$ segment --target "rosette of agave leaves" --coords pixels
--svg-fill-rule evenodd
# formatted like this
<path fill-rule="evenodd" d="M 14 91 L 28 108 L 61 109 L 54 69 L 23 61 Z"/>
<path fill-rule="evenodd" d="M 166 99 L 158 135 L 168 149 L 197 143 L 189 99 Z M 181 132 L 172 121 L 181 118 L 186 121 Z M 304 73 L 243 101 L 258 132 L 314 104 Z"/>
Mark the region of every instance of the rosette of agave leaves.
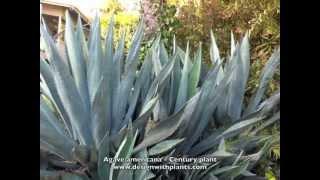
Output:
<path fill-rule="evenodd" d="M 211 67 L 204 70 L 206 65 L 202 64 L 201 45 L 194 56 L 190 55 L 188 46 L 183 50 L 173 42 L 173 52 L 167 52 L 160 37 L 156 38 L 142 63 L 138 59 L 139 52 L 144 35 L 144 24 L 142 19 L 132 38 L 131 47 L 125 53 L 124 45 L 125 33 L 115 45 L 113 37 L 113 18 L 111 18 L 106 36 L 102 38 L 100 34 L 100 21 L 97 16 L 92 24 L 87 42 L 79 18 L 75 25 L 66 11 L 65 41 L 67 56 L 61 55 L 43 20 L 40 26 L 41 36 L 47 56 L 46 60 L 40 59 L 40 179 L 87 180 L 132 180 L 161 179 L 244 179 L 255 175 L 254 168 L 276 138 L 272 136 L 260 136 L 258 131 L 280 119 L 280 93 L 276 92 L 271 98 L 264 98 L 267 85 L 280 64 L 280 49 L 274 52 L 262 72 L 259 86 L 248 102 L 243 102 L 250 69 L 249 38 L 247 33 L 239 43 L 231 37 L 231 54 L 225 59 L 221 58 L 213 35 L 211 32 Z M 144 158 L 157 157 L 164 158 L 169 156 L 176 157 L 217 157 L 217 162 L 199 164 L 208 166 L 205 170 L 120 170 L 113 167 L 128 164 L 119 162 L 113 163 L 104 162 L 104 158 Z M 137 165 L 148 165 L 145 161 Z"/>

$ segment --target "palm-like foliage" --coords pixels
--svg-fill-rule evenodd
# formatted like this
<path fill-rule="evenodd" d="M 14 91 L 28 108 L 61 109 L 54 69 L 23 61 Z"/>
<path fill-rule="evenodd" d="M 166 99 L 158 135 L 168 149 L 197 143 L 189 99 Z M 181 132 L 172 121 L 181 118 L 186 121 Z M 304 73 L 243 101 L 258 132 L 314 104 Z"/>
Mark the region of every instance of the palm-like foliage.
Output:
<path fill-rule="evenodd" d="M 239 44 L 232 37 L 230 57 L 224 62 L 220 55 L 212 32 L 211 37 L 212 42 L 210 50 L 213 67 L 207 72 L 201 70 L 202 64 L 201 46 L 192 59 L 189 53 L 189 47 L 184 51 L 174 43 L 173 52 L 167 52 L 160 37 L 156 39 L 140 67 L 138 63 L 138 56 L 143 35 L 143 22 L 139 24 L 133 38 L 128 54 L 124 55 L 124 34 L 115 48 L 113 42 L 113 19 L 111 22 L 103 43 L 100 36 L 100 24 L 98 16 L 93 22 L 88 42 L 85 40 L 80 19 L 75 28 L 68 13 L 66 13 L 65 41 L 68 55 L 66 61 L 59 53 L 45 26 L 40 24 L 41 33 L 50 64 L 40 59 L 41 70 L 40 94 L 40 136 L 41 166 L 40 173 L 42 179 L 91 179 L 100 180 L 133 179 L 138 180 L 154 178 L 159 179 L 230 179 L 254 175 L 250 171 L 270 146 L 270 137 L 257 136 L 253 125 L 259 122 L 269 124 L 279 119 L 279 93 L 266 100 L 262 101 L 267 84 L 279 64 L 279 49 L 272 55 L 261 76 L 260 86 L 247 106 L 244 102 L 244 95 L 249 72 L 249 38 L 247 34 Z M 105 157 L 127 158 L 134 157 L 164 157 L 169 155 L 188 157 L 213 156 L 218 158 L 218 162 L 209 164 L 207 170 L 152 171 L 148 170 L 116 170 L 114 165 L 126 165 L 121 163 L 109 164 L 103 161 Z"/>

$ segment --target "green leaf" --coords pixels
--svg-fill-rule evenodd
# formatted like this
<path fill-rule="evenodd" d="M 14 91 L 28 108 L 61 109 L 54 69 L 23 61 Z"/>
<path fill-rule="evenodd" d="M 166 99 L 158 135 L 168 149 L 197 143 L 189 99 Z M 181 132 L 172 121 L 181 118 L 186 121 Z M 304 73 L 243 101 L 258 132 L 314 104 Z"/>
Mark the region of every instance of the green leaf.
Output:
<path fill-rule="evenodd" d="M 217 75 L 219 71 L 220 67 L 221 66 L 216 66 L 210 74 L 209 73 L 208 80 L 203 85 L 201 89 L 201 95 L 199 104 L 197 107 L 197 109 L 193 115 L 192 119 L 198 119 L 198 121 L 194 121 L 193 124 L 189 124 L 189 130 L 187 130 L 188 134 L 187 139 L 181 147 L 181 149 L 185 153 L 187 153 L 201 135 L 204 130 L 207 126 L 210 119 L 216 108 L 218 104 L 220 104 L 223 99 L 221 95 L 223 91 L 225 91 L 228 86 L 232 77 L 226 75 L 222 81 L 224 83 L 222 83 L 217 86 L 216 85 Z"/>
<path fill-rule="evenodd" d="M 170 140 L 166 140 L 158 144 L 157 144 L 154 146 L 148 151 L 150 156 L 151 156 L 167 152 L 168 151 L 183 141 L 185 139 L 174 139 Z"/>
<path fill-rule="evenodd" d="M 212 154 L 209 156 L 216 157 L 228 157 L 233 156 L 233 154 L 226 151 L 225 142 L 224 138 L 222 138 L 218 147 L 217 151 L 216 151 Z"/>
<path fill-rule="evenodd" d="M 192 115 L 192 119 L 189 123 L 187 128 L 185 131 L 185 135 L 186 139 L 178 149 L 180 149 L 178 151 L 182 150 L 184 151 L 188 151 L 192 144 L 190 144 L 191 140 L 190 138 L 195 135 L 194 134 L 195 128 L 197 127 L 200 122 L 197 120 L 204 121 L 200 117 L 204 110 L 205 106 L 207 106 L 207 102 L 209 98 L 209 95 L 212 90 L 213 89 L 216 82 L 219 66 L 215 66 L 208 74 L 206 79 L 203 84 L 200 91 L 200 98 L 197 106 L 196 109 Z"/>
<path fill-rule="evenodd" d="M 196 93 L 201 71 L 201 61 L 202 57 L 201 50 L 202 52 L 201 46 L 201 42 L 200 45 L 198 49 L 197 54 L 195 58 L 195 61 L 192 67 L 191 71 L 189 75 L 188 90 L 188 97 L 190 98 Z"/>
<path fill-rule="evenodd" d="M 114 158 L 117 159 L 118 157 L 118 159 L 122 158 L 127 159 L 131 157 L 133 151 L 133 147 L 138 134 L 138 132 L 137 130 L 134 136 L 132 133 L 132 127 L 127 134 L 125 138 L 122 142 L 118 149 Z M 113 163 L 111 166 L 109 177 L 109 179 L 113 179 L 118 177 L 119 173 L 119 170 L 114 169 L 114 166 L 119 166 L 123 164 L 122 162 L 115 162 L 117 163 Z"/>

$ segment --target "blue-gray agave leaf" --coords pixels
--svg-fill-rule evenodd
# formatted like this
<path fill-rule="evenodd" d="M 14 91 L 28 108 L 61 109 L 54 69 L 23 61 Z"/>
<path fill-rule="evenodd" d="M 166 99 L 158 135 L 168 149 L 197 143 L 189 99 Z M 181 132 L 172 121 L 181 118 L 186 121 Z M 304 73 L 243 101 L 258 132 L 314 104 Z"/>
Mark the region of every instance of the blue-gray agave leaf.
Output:
<path fill-rule="evenodd" d="M 268 61 L 266 65 L 262 71 L 262 74 L 261 74 L 259 86 L 255 94 L 251 98 L 249 102 L 249 104 L 245 112 L 245 115 L 247 115 L 256 111 L 259 104 L 260 103 L 267 88 L 268 83 L 269 83 L 273 76 L 276 70 L 280 63 L 280 49 L 277 49 L 271 56 Z"/>
<path fill-rule="evenodd" d="M 180 81 L 179 87 L 178 94 L 175 106 L 175 112 L 177 112 L 188 99 L 188 80 L 189 66 L 189 44 L 188 42 L 184 60 L 184 65 L 182 71 L 182 75 Z"/>
<path fill-rule="evenodd" d="M 82 144 L 86 144 L 90 145 L 93 141 L 91 132 L 90 123 L 90 118 L 88 110 L 84 104 L 75 84 L 74 80 L 67 68 L 63 62 L 61 57 L 53 41 L 49 35 L 41 25 L 40 28 L 41 34 L 45 41 L 47 47 L 46 51 L 48 54 L 53 68 L 54 74 L 54 81 L 57 87 L 57 91 L 64 107 L 67 113 L 73 128 L 74 128 L 79 136 L 79 139 Z"/>
<path fill-rule="evenodd" d="M 62 102 L 58 94 L 54 80 L 54 78 L 52 70 L 49 64 L 47 64 L 44 60 L 40 59 L 40 72 L 49 90 L 50 96 L 48 93 L 48 96 L 52 99 L 50 99 L 56 107 L 56 109 L 58 112 L 60 116 L 60 117 L 63 121 L 67 130 L 70 134 L 71 137 L 74 135 L 70 132 L 72 132 L 72 128 L 70 120 L 68 116 L 64 107 L 63 108 Z"/>
<path fill-rule="evenodd" d="M 88 73 L 87 71 L 88 80 L 88 84 L 91 102 L 92 102 L 96 92 L 99 85 L 98 83 L 99 83 L 102 77 L 103 71 L 103 54 L 101 40 L 100 21 L 100 17 L 96 16 L 93 23 L 90 34 L 88 46 L 89 50 Z"/>
<path fill-rule="evenodd" d="M 241 117 L 242 112 L 243 108 L 243 101 L 247 82 L 249 73 L 249 65 L 250 61 L 249 52 L 249 43 L 248 34 L 246 34 L 241 43 L 238 50 L 235 50 L 234 55 L 235 53 L 234 59 L 231 60 L 236 62 L 237 65 L 235 71 L 236 71 L 233 75 L 233 79 L 230 86 L 229 93 L 229 102 L 228 113 L 232 121 L 236 121 L 240 119 Z"/>
<path fill-rule="evenodd" d="M 176 113 L 168 118 L 168 119 L 161 121 L 153 128 L 148 132 L 142 142 L 136 146 L 134 152 L 136 152 L 144 148 L 155 144 L 167 138 L 177 131 L 178 128 L 184 119 L 189 119 L 195 108 L 199 98 L 199 92 L 198 95 L 196 95 L 191 99 L 185 103 L 181 109 Z"/>
<path fill-rule="evenodd" d="M 74 25 L 72 21 L 68 11 L 66 11 L 66 18 L 65 39 L 66 47 L 72 74 L 76 85 L 83 102 L 88 110 L 89 110 L 90 104 L 88 88 L 87 80 L 86 65 L 85 59 L 81 45 L 82 45 L 74 30 Z"/>

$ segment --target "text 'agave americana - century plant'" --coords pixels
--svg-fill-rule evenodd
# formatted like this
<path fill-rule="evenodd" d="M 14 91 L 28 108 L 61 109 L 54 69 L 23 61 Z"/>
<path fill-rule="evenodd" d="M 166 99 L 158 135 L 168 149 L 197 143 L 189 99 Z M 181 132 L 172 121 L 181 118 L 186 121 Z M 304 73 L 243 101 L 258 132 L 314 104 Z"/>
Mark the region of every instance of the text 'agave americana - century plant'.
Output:
<path fill-rule="evenodd" d="M 66 15 L 65 38 L 67 57 L 60 54 L 44 23 L 40 24 L 41 36 L 48 59 L 40 59 L 40 175 L 41 179 L 56 179 L 128 180 L 163 179 L 239 179 L 255 175 L 252 170 L 267 150 L 275 137 L 261 136 L 256 133 L 266 126 L 280 119 L 280 92 L 276 92 L 272 97 L 264 100 L 264 93 L 269 82 L 280 63 L 280 49 L 276 50 L 268 62 L 261 75 L 260 84 L 254 96 L 245 104 L 244 96 L 250 68 L 249 41 L 248 33 L 239 43 L 231 37 L 231 55 L 225 60 L 220 57 L 214 36 L 211 31 L 211 54 L 212 68 L 206 72 L 202 69 L 201 45 L 192 58 L 188 46 L 184 52 L 173 40 L 173 52 L 167 52 L 159 36 L 155 41 L 140 66 L 138 58 L 144 28 L 141 20 L 132 39 L 132 45 L 126 54 L 124 50 L 124 33 L 116 46 L 113 43 L 113 20 L 111 19 L 106 36 L 103 41 L 100 35 L 100 22 L 97 16 L 92 24 L 88 41 L 86 41 L 80 20 L 74 25 L 67 11 Z M 144 158 L 157 157 L 162 158 L 170 157 L 215 157 L 218 161 L 209 163 L 197 163 L 208 167 L 204 170 L 158 170 L 154 169 L 122 170 L 116 169 L 115 166 L 135 164 L 127 162 L 104 163 L 105 157 L 118 158 Z M 154 163 L 138 162 L 139 165 L 151 165 Z M 171 161 L 162 164 L 172 165 Z"/>

